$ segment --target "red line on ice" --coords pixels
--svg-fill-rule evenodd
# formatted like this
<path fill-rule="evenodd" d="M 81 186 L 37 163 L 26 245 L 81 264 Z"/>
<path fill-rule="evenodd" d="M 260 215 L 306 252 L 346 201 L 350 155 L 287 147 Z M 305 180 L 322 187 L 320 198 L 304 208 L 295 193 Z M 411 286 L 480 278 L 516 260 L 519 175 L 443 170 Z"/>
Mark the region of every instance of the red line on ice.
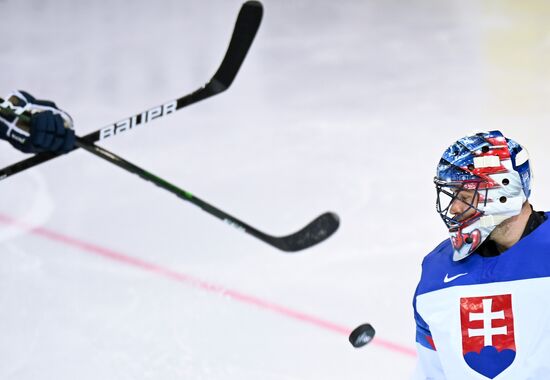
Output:
<path fill-rule="evenodd" d="M 81 240 L 41 227 L 35 227 L 23 222 L 4 215 L 0 214 L 0 222 L 9 225 L 26 230 L 30 233 L 63 244 L 121 263 L 139 268 L 207 291 L 229 297 L 237 301 L 248 304 L 277 313 L 281 315 L 307 323 L 347 336 L 351 333 L 352 329 L 280 305 L 215 284 L 207 282 L 198 278 L 136 258 L 126 255 L 98 245 Z M 409 356 L 416 356 L 415 350 L 377 337 L 371 344 L 391 351 Z"/>

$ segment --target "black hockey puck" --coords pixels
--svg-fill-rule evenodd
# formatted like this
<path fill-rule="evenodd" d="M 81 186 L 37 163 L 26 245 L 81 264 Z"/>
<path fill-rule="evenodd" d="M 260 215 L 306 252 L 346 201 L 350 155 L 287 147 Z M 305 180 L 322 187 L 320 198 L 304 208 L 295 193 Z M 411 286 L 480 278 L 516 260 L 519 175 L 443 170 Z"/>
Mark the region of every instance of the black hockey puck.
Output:
<path fill-rule="evenodd" d="M 359 326 L 354 329 L 351 333 L 349 337 L 349 341 L 355 348 L 359 348 L 369 343 L 374 338 L 375 334 L 375 330 L 372 325 L 367 323 Z"/>

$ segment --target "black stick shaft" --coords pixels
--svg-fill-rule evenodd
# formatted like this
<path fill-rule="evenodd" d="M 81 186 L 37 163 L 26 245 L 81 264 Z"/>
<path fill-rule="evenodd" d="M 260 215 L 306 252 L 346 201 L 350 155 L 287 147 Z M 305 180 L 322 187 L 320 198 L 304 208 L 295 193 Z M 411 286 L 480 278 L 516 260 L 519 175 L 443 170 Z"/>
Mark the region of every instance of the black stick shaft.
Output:
<path fill-rule="evenodd" d="M 140 177 L 175 195 L 181 199 L 189 202 L 199 207 L 208 213 L 222 220 L 235 227 L 263 240 L 265 239 L 265 234 L 255 229 L 244 222 L 230 215 L 197 197 L 188 191 L 184 190 L 146 170 L 103 148 L 87 142 L 82 138 L 77 138 L 76 144 L 81 148 L 110 162 L 115 165 Z"/>
<path fill-rule="evenodd" d="M 206 212 L 216 217 L 239 230 L 243 231 L 268 244 L 285 251 L 292 252 L 308 248 L 328 238 L 338 228 L 338 221 L 335 215 L 331 213 L 327 213 L 322 215 L 307 226 L 296 233 L 285 237 L 277 237 L 269 235 L 255 228 L 233 216 L 219 209 L 203 200 L 163 179 L 141 168 L 119 156 L 81 138 L 77 137 L 77 145 L 81 148 L 110 162 L 115 165 L 140 177 L 175 195 L 181 199 L 189 202 L 199 207 Z"/>

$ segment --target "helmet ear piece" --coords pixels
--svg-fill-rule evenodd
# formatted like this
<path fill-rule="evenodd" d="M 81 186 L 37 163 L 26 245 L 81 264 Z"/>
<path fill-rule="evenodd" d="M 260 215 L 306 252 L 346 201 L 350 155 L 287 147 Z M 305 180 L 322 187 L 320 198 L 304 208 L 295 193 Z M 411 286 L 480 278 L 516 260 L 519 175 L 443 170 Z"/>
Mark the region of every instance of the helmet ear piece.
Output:
<path fill-rule="evenodd" d="M 530 166 L 529 154 L 526 148 L 513 140 L 507 139 L 508 146 L 510 151 L 510 156 L 513 168 L 519 175 L 522 183 L 522 188 L 526 198 L 530 198 L 531 188 L 531 184 L 533 177 L 531 165 Z"/>

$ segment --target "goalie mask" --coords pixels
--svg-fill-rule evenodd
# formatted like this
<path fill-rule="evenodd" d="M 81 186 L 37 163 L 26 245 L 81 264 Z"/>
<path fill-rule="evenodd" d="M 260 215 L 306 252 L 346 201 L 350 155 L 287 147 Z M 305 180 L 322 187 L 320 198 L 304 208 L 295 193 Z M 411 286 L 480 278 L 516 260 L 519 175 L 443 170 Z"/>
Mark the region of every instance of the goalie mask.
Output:
<path fill-rule="evenodd" d="M 454 250 L 453 260 L 457 261 L 467 257 L 489 236 L 496 226 L 505 220 L 520 213 L 522 206 L 530 194 L 531 174 L 528 153 L 523 147 L 514 141 L 506 138 L 498 131 L 479 133 L 461 138 L 445 151 L 438 165 L 434 180 L 437 192 L 436 209 L 449 230 L 451 242 Z"/>

